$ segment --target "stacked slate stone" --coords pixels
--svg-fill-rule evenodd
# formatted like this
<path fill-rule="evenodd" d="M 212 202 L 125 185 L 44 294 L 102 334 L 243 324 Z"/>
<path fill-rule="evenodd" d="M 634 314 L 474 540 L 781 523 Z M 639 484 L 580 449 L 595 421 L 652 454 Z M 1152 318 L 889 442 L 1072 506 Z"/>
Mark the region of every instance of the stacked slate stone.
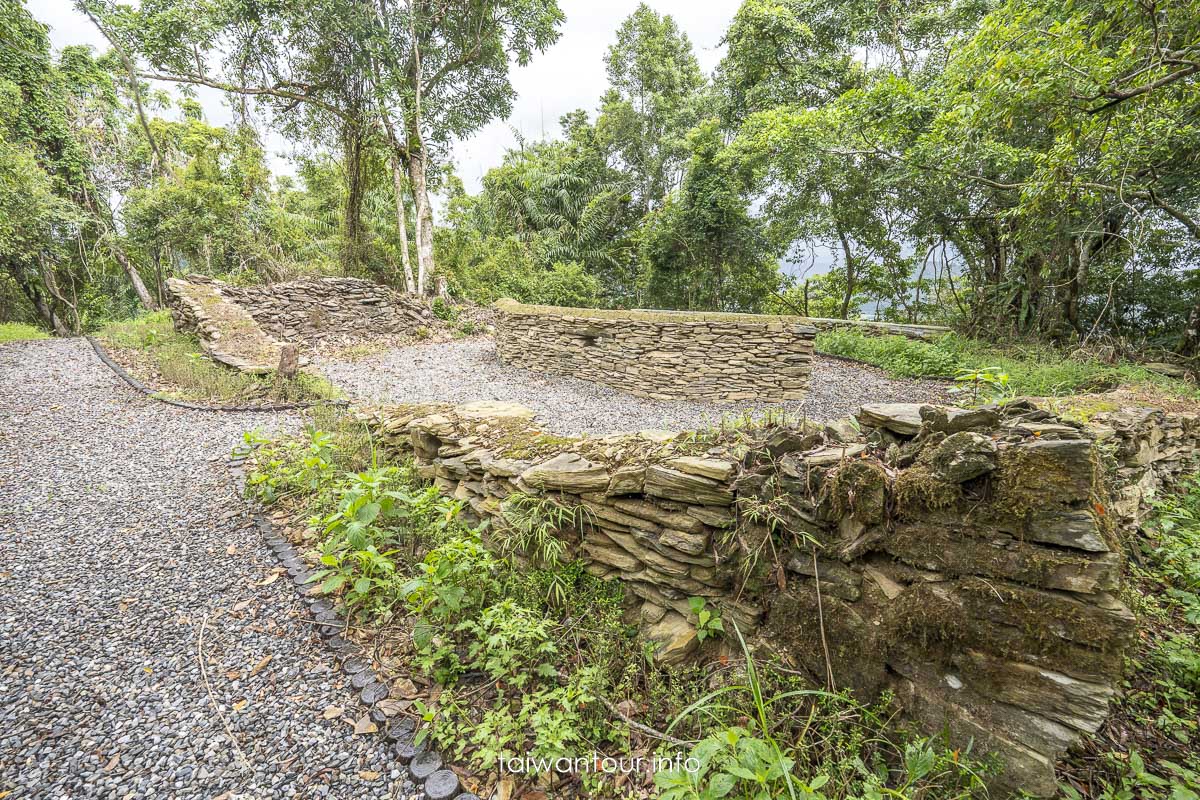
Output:
<path fill-rule="evenodd" d="M 579 509 L 579 527 L 562 533 L 593 574 L 622 581 L 634 599 L 648 638 L 659 643 L 658 657 L 665 662 L 678 663 L 697 650 L 698 643 L 688 603 L 689 597 L 703 597 L 748 629 L 754 626 L 758 610 L 732 598 L 730 577 L 717 568 L 713 539 L 732 525 L 737 462 L 726 454 L 678 454 L 672 435 L 648 431 L 636 435 L 577 440 L 543 436 L 531 423 L 532 410 L 513 404 L 482 402 L 455 406 L 446 405 L 393 408 L 373 417 L 383 445 L 414 454 L 418 470 L 446 493 L 466 502 L 474 516 L 485 520 L 502 515 L 505 502 L 516 494 L 553 497 L 560 505 Z"/>
<path fill-rule="evenodd" d="M 285 341 L 312 343 L 332 340 L 343 341 L 374 335 L 411 334 L 418 328 L 434 326 L 437 321 L 426 303 L 417 298 L 363 279 L 327 277 L 248 287 L 221 286 L 221 293 L 244 307 L 267 332 Z"/>
<path fill-rule="evenodd" d="M 1023 401 L 1005 407 L 965 410 L 906 404 L 864 405 L 857 419 L 764 430 L 753 443 L 698 445 L 695 437 L 652 432 L 598 439 L 562 439 L 537 432 L 528 408 L 496 403 L 397 407 L 368 413 L 384 445 L 414 456 L 420 472 L 483 518 L 496 518 L 516 492 L 550 498 L 581 511 L 576 525 L 560 533 L 594 574 L 622 582 L 645 637 L 658 643 L 660 659 L 677 662 L 699 653 L 688 597 L 701 596 L 738 627 L 758 651 L 870 700 L 891 689 L 908 717 L 932 733 L 948 730 L 955 741 L 998 759 L 997 786 L 1045 794 L 1054 792 L 1054 763 L 1071 744 L 1100 727 L 1118 683 L 1135 620 L 1117 596 L 1123 562 L 1108 490 L 1138 476 L 1123 466 L 1105 470 L 1105 445 L 1092 432 Z M 1194 445 L 1195 419 L 1153 416 L 1109 436 L 1130 444 L 1157 438 L 1164 478 Z M 1151 423 L 1167 432 L 1148 434 Z"/>
<path fill-rule="evenodd" d="M 1168 412 L 1157 408 L 1142 406 L 1094 414 L 1086 426 L 1088 431 L 1100 443 L 1102 452 L 1116 464 L 1112 476 L 1113 511 L 1125 528 L 1133 529 L 1141 522 L 1149 508 L 1149 500 L 1175 484 L 1181 476 L 1194 472 L 1200 467 L 1200 416 L 1192 412 Z"/>
<path fill-rule="evenodd" d="M 763 638 L 780 657 L 869 699 L 891 689 L 907 715 L 931 732 L 947 730 L 956 743 L 974 742 L 975 754 L 994 754 L 1001 764 L 996 786 L 1047 795 L 1055 791 L 1054 764 L 1070 745 L 1100 726 L 1121 677 L 1123 655 L 1133 632 L 1133 616 L 1116 596 L 1123 565 L 1094 441 L 1081 429 L 1027 403 L 965 411 L 907 404 L 864 405 L 859 415 L 865 438 L 846 447 L 846 457 L 832 464 L 804 438 L 779 437 L 769 457 L 756 462 L 738 484 L 738 493 L 776 502 L 779 529 L 795 544 L 783 554 L 787 576 L 759 593 L 764 605 Z"/>
<path fill-rule="evenodd" d="M 510 300 L 498 301 L 497 350 L 502 363 L 538 371 L 571 376 L 616 388 L 637 396 L 663 400 L 754 401 L 772 403 L 804 398 L 812 366 L 814 328 L 797 317 L 709 313 L 686 314 L 636 311 L 602 312 L 594 310 L 523 305 Z"/>

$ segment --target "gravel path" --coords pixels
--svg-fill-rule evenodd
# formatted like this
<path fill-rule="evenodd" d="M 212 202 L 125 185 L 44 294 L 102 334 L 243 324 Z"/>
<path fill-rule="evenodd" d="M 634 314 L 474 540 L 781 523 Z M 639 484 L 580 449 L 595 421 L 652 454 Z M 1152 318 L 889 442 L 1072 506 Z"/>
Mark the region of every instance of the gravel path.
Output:
<path fill-rule="evenodd" d="M 247 428 L 293 424 L 286 416 L 184 412 L 135 395 L 100 364 L 85 341 L 77 339 L 0 345 L 0 645 L 0 797 L 15 798 L 391 798 L 408 796 L 409 786 L 378 736 L 354 736 L 346 719 L 324 719 L 330 706 L 358 714 L 354 692 L 307 623 L 287 577 L 263 585 L 272 561 L 222 463 Z"/>
<path fill-rule="evenodd" d="M 719 404 L 686 401 L 668 402 L 640 398 L 589 382 L 499 365 L 491 339 L 477 338 L 452 342 L 423 344 L 400 348 L 359 361 L 318 360 L 316 366 L 333 382 L 358 399 L 397 402 L 498 400 L 522 403 L 536 411 L 538 421 L 546 430 L 561 434 L 602 434 L 650 429 L 691 430 L 718 422 L 726 415 L 736 416 L 762 408 L 753 404 Z M 806 400 L 775 406 L 789 413 L 826 421 L 854 413 L 865 402 L 947 402 L 946 385 L 938 381 L 893 379 L 877 368 L 817 355 L 814 364 L 811 388 Z"/>

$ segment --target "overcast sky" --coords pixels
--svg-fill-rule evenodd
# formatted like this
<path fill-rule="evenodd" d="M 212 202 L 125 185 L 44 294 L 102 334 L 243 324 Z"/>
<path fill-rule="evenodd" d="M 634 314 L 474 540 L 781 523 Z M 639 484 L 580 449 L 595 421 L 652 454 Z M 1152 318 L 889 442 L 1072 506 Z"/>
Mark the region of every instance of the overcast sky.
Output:
<path fill-rule="evenodd" d="M 558 136 L 558 117 L 580 107 L 593 114 L 607 82 L 603 62 L 604 51 L 614 40 L 617 27 L 637 7 L 639 0 L 558 0 L 566 16 L 559 42 L 545 53 L 535 57 L 528 67 L 512 69 L 512 82 L 518 94 L 510 119 L 495 121 L 468 140 L 458 143 L 453 154 L 457 170 L 470 192 L 478 189 L 482 175 L 491 167 L 499 164 L 506 148 L 515 144 L 514 128 L 528 140 Z M 707 74 L 716 66 L 723 54 L 719 43 L 741 0 L 649 0 L 649 4 L 661 14 L 670 14 L 691 39 L 699 62 Z M 89 43 L 103 50 L 107 44 L 87 18 L 75 10 L 70 0 L 34 0 L 27 5 L 36 18 L 51 26 L 50 39 L 57 49 L 69 44 Z M 292 172 L 287 157 L 289 144 L 276 134 L 264 131 L 273 169 L 277 173 Z M 228 123 L 231 115 L 219 92 L 205 91 L 200 95 L 209 122 L 216 124 Z"/>

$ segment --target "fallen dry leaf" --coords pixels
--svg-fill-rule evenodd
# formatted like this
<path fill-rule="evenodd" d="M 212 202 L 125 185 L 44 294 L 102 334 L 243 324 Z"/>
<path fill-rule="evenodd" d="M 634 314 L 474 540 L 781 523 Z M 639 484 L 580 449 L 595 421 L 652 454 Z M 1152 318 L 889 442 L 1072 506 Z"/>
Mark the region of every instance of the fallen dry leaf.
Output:
<path fill-rule="evenodd" d="M 272 655 L 268 654 L 261 659 L 251 670 L 249 674 L 252 676 L 256 675 L 264 669 L 269 664 L 273 657 Z"/>
<path fill-rule="evenodd" d="M 236 603 L 233 607 L 233 611 L 236 612 L 241 611 L 250 605 L 253 599 L 247 599 Z"/>
<path fill-rule="evenodd" d="M 110 772 L 117 768 L 120 764 L 120 754 L 118 753 L 112 757 L 108 763 L 103 768 L 105 772 Z"/>
<path fill-rule="evenodd" d="M 325 708 L 323 712 L 323 719 L 333 719 L 342 716 L 345 710 L 342 707 L 332 705 Z"/>
<path fill-rule="evenodd" d="M 280 578 L 280 573 L 276 572 L 273 572 L 264 579 L 253 584 L 255 586 L 265 586 L 273 583 Z"/>
<path fill-rule="evenodd" d="M 370 719 L 369 715 L 363 715 L 354 725 L 354 734 L 368 734 L 378 732 L 378 726 Z"/>
<path fill-rule="evenodd" d="M 372 781 L 376 780 L 380 777 L 381 773 L 376 771 L 363 770 L 358 773 L 359 777 L 364 780 Z"/>
<path fill-rule="evenodd" d="M 227 548 L 227 554 L 233 555 L 237 554 L 237 546 L 234 544 L 230 544 Z"/>
<path fill-rule="evenodd" d="M 406 698 L 416 698 L 419 694 L 419 690 L 412 680 L 407 678 L 404 678 L 394 681 L 391 687 L 392 693 L 399 697 Z"/>
<path fill-rule="evenodd" d="M 239 679 L 241 674 L 239 670 L 230 670 L 225 673 L 226 677 L 230 680 L 235 680 Z"/>
<path fill-rule="evenodd" d="M 376 707 L 380 709 L 385 716 L 390 717 L 394 716 L 398 714 L 412 706 L 413 700 L 405 700 L 389 698 L 376 703 Z"/>
<path fill-rule="evenodd" d="M 240 711 L 248 706 L 248 700 L 243 699 L 234 703 L 232 707 L 236 711 Z"/>

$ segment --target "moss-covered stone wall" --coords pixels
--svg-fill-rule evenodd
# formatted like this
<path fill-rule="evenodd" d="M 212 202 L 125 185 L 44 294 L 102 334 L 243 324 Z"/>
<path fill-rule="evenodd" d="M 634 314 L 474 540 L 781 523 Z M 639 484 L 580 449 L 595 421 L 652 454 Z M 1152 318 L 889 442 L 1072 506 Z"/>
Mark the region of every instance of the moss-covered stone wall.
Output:
<path fill-rule="evenodd" d="M 999 759 L 996 785 L 1052 794 L 1055 762 L 1080 736 L 1097 729 L 1117 688 L 1135 620 L 1118 596 L 1124 558 L 1121 541 L 1136 517 L 1117 514 L 1126 481 L 1166 483 L 1195 461 L 1198 428 L 1193 417 L 1156 412 L 1086 425 L 1064 421 L 1029 403 L 1017 402 L 1000 409 L 962 410 L 903 404 L 865 406 L 856 421 L 674 435 L 655 432 L 591 439 L 568 439 L 538 432 L 528 408 L 494 403 L 393 408 L 367 414 L 384 446 L 412 455 L 423 473 L 481 518 L 498 518 L 516 494 L 550 497 L 579 511 L 577 526 L 560 532 L 592 573 L 625 585 L 631 613 L 665 661 L 682 662 L 723 645 L 697 642 L 688 598 L 701 596 L 744 632 L 759 653 L 868 700 L 890 689 L 911 721 Z M 1173 442 L 1152 457 L 1138 443 L 1150 438 Z M 1137 452 L 1145 463 L 1131 473 Z"/>

